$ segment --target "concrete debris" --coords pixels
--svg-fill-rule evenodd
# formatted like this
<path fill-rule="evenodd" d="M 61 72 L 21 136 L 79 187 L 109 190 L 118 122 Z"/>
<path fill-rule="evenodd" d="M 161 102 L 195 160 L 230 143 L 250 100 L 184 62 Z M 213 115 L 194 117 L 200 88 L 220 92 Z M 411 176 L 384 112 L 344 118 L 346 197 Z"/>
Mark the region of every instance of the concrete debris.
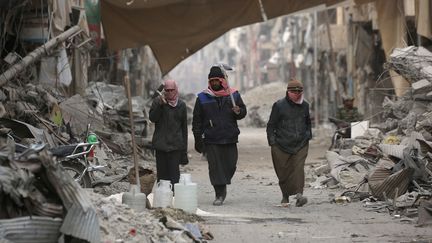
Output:
<path fill-rule="evenodd" d="M 3 198 L 0 202 L 0 220 L 0 237 L 16 242 L 27 242 L 29 237 L 42 237 L 39 242 L 56 242 L 61 233 L 90 242 L 100 242 L 99 223 L 95 210 L 85 192 L 79 185 L 53 158 L 43 146 L 33 146 L 21 153 L 15 153 L 15 143 L 9 138 L 0 137 L 0 198 Z M 17 234 L 13 227 L 19 224 L 22 230 L 29 232 L 29 226 L 34 228 L 38 234 Z M 40 216 L 43 218 L 36 218 L 32 216 Z M 37 230 L 41 226 L 44 230 Z"/>
<path fill-rule="evenodd" d="M 147 210 L 138 213 L 133 211 L 126 205 L 121 203 L 121 194 L 113 195 L 109 197 L 103 197 L 99 194 L 94 193 L 90 193 L 90 197 L 98 209 L 98 214 L 101 220 L 102 236 L 102 242 L 195 242 L 202 242 L 206 240 L 206 236 L 211 235 L 202 224 L 203 219 L 194 214 L 190 214 L 178 209 L 167 208 L 163 209 Z"/>
<path fill-rule="evenodd" d="M 342 187 L 346 188 L 350 188 L 354 187 L 364 180 L 365 177 L 368 173 L 369 169 L 374 167 L 368 161 L 359 156 L 354 155 L 347 157 L 343 157 L 333 151 L 327 151 L 326 155 L 329 165 L 331 169 L 330 174 L 340 183 Z"/>
<path fill-rule="evenodd" d="M 432 74 L 429 70 L 432 64 L 432 53 L 425 48 L 421 47 L 410 46 L 405 48 L 396 48 L 390 56 L 390 60 L 387 64 L 387 68 L 394 70 L 400 74 L 409 81 L 414 82 L 424 79 L 431 81 Z"/>
<path fill-rule="evenodd" d="M 429 201 L 423 200 L 420 204 L 418 212 L 419 218 L 418 222 L 419 226 L 428 226 L 432 225 L 432 199 L 427 200 Z"/>
<path fill-rule="evenodd" d="M 431 91 L 432 87 L 432 85 L 428 80 L 424 79 L 421 80 L 416 82 L 412 84 L 413 92 L 415 93 L 426 92 Z"/>
<path fill-rule="evenodd" d="M 316 178 L 314 182 L 309 183 L 309 186 L 315 189 L 321 189 L 326 187 L 327 186 L 326 183 L 328 179 L 328 177 L 326 176 L 320 176 Z"/>
<path fill-rule="evenodd" d="M 364 136 L 356 138 L 354 144 L 349 147 L 356 158 L 345 152 L 346 146 L 327 151 L 326 158 L 331 169 L 330 174 L 338 183 L 340 187 L 346 188 L 357 193 L 366 193 L 370 196 L 363 201 L 367 210 L 381 212 L 389 212 L 394 217 L 404 220 L 410 217 L 416 217 L 418 207 L 418 225 L 429 224 L 432 217 L 430 202 L 432 195 L 432 111 L 432 100 L 426 99 L 432 88 L 432 53 L 422 47 L 408 47 L 401 49 L 395 48 L 386 67 L 395 71 L 412 83 L 412 89 L 403 96 L 395 100 L 386 97 L 382 105 L 383 109 L 382 116 L 384 123 L 370 125 L 375 131 L 366 132 Z M 419 208 L 419 202 L 423 202 L 425 206 Z M 339 141 L 338 145 L 348 143 Z M 341 196 L 337 200 L 344 201 Z"/>
<path fill-rule="evenodd" d="M 93 171 L 91 184 L 94 191 L 106 196 L 128 191 L 130 186 L 127 176 L 129 170 L 132 166 L 131 153 L 131 137 L 128 118 L 123 114 L 126 107 L 119 105 L 125 96 L 123 87 L 98 83 L 90 86 L 93 91 L 85 95 L 75 95 L 68 98 L 52 87 L 45 87 L 29 83 L 18 86 L 13 82 L 9 82 L 0 88 L 0 137 L 13 138 L 18 147 L 22 145 L 27 147 L 37 143 L 46 144 L 47 149 L 84 141 L 89 123 L 91 132 L 95 131 L 101 144 L 96 147 L 92 164 L 107 166 L 103 171 Z M 0 214 L 0 231 L 7 235 L 9 231 L 5 228 L 9 221 L 2 221 L 22 219 L 25 224 L 34 223 L 38 226 L 36 221 L 25 221 L 26 217 L 31 215 L 34 220 L 36 216 L 61 219 L 60 226 L 45 234 L 41 231 L 40 237 L 59 237 L 65 235 L 90 242 L 108 242 L 100 239 L 102 234 L 107 239 L 104 231 L 107 227 L 103 224 L 99 227 L 100 216 L 90 202 L 86 198 L 85 192 L 60 168 L 50 165 L 51 157 L 41 156 L 39 162 L 33 158 L 31 162 L 14 160 L 9 163 L 7 158 L 13 158 L 13 146 L 6 146 L 2 143 L 0 147 L 0 186 L 1 207 Z M 154 155 L 151 144 L 152 125 L 147 122 L 146 111 L 149 103 L 139 98 L 134 100 L 134 118 L 138 127 L 136 135 L 141 166 L 155 171 Z M 177 233 L 167 229 L 155 218 L 156 226 L 144 230 L 150 232 L 157 229 L 152 237 L 133 237 L 133 227 L 127 227 L 124 242 L 177 242 Z M 44 176 L 36 176 L 49 167 L 49 172 Z M 187 239 L 183 242 L 193 242 L 191 236 L 180 236 Z M 105 207 L 105 215 L 114 214 Z M 77 185 L 70 185 L 65 178 L 69 179 Z M 38 242 L 54 242 L 44 238 Z M 157 232 L 166 232 L 165 236 L 159 236 Z M 14 242 L 21 242 L 15 238 L 9 238 Z M 145 228 L 136 226 L 135 231 Z M 44 183 L 53 183 L 45 188 Z M 156 218 L 149 213 L 146 217 Z M 44 178 L 43 184 L 38 182 Z M 138 216 L 135 221 L 142 220 Z M 0 238 L 7 236 L 0 234 Z"/>
<path fill-rule="evenodd" d="M 314 169 L 315 174 L 318 176 L 324 175 L 330 172 L 330 168 L 328 164 L 323 164 L 325 165 L 322 165 Z"/>
<path fill-rule="evenodd" d="M 136 81 L 136 97 L 132 98 L 132 110 L 136 133 L 131 135 L 125 91 L 122 85 L 107 84 L 104 64 L 92 70 L 87 68 L 94 64 L 94 59 L 114 63 L 118 55 L 105 54 L 90 58 L 90 49 L 94 43 L 79 26 L 69 26 L 65 32 L 59 30 L 49 34 L 57 37 L 50 40 L 45 36 L 40 47 L 31 52 L 36 43 L 26 43 L 22 51 L 31 54 L 22 58 L 18 55 L 13 58 L 10 51 L 3 66 L 0 81 L 0 242 L 200 242 L 213 239 L 212 234 L 203 226 L 199 217 L 179 210 L 174 212 L 148 211 L 136 213 L 121 202 L 100 198 L 104 195 L 109 196 L 128 191 L 130 186 L 128 174 L 132 165 L 130 157 L 132 135 L 137 139 L 140 167 L 146 168 L 140 176 L 144 190 L 148 195 L 157 176 L 147 171 L 156 171 L 154 153 L 151 141 L 153 125 L 148 121 L 147 112 L 152 100 L 144 100 L 154 82 L 161 80 L 160 74 L 151 74 L 147 71 L 139 75 L 133 71 L 148 65 L 150 70 L 155 70 L 147 58 L 132 63 L 130 73 Z M 99 143 L 88 159 L 91 166 L 86 168 L 92 189 L 84 190 L 79 185 L 71 176 L 50 153 L 51 149 L 86 141 L 89 132 L 97 134 Z M 180 97 L 187 102 L 188 121 L 191 121 L 195 95 Z M 80 2 L 79 13 L 85 12 L 84 4 Z M 83 26 L 87 26 L 84 14 L 79 14 L 81 20 L 84 15 Z M 43 5 L 43 12 L 50 11 L 48 5 Z M 34 63 L 44 57 L 40 63 Z"/>

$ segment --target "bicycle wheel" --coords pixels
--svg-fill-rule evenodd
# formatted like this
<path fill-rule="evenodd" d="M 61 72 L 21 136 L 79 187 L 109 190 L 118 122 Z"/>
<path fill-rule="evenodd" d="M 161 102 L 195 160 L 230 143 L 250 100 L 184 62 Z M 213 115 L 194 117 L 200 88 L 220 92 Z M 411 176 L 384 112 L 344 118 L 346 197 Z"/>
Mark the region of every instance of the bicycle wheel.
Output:
<path fill-rule="evenodd" d="M 62 166 L 69 175 L 76 181 L 77 181 L 82 188 L 90 188 L 93 186 L 92 185 L 90 176 L 87 171 L 80 179 L 78 179 L 79 177 L 85 169 L 84 165 L 78 162 L 70 161 L 65 161 L 61 162 Z"/>

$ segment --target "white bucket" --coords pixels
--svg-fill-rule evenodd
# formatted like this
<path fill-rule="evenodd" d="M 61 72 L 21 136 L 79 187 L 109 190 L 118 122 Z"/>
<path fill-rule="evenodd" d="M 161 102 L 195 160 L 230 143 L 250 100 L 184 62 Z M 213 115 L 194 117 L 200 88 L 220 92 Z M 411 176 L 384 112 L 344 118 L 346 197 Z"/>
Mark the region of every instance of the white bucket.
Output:
<path fill-rule="evenodd" d="M 179 182 L 174 185 L 175 196 L 174 201 L 174 207 L 177 208 L 181 209 L 187 212 L 194 213 L 196 212 L 197 208 L 197 183 L 193 183 L 191 179 L 191 175 L 189 174 L 182 174 L 181 173 Z"/>
<path fill-rule="evenodd" d="M 180 174 L 180 176 L 179 183 L 182 184 L 187 184 L 192 183 L 191 176 L 191 174 L 184 173 Z"/>

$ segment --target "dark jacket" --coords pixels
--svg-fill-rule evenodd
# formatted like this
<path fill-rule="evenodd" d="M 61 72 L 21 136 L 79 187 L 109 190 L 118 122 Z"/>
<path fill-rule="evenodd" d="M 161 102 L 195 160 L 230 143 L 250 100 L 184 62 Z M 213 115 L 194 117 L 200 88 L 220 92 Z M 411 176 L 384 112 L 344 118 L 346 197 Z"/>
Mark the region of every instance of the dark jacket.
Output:
<path fill-rule="evenodd" d="M 267 126 L 267 138 L 269 146 L 276 145 L 284 151 L 290 154 L 295 154 L 312 138 L 310 114 L 309 113 L 309 104 L 305 101 L 301 104 L 297 104 L 285 97 L 285 98 L 279 100 L 273 104 L 269 120 Z"/>
<path fill-rule="evenodd" d="M 343 107 L 339 107 L 337 111 L 337 116 L 336 118 L 343 121 L 348 122 L 348 123 L 361 121 L 363 119 L 361 114 L 359 113 L 357 108 L 355 107 L 354 107 L 350 109 Z"/>
<path fill-rule="evenodd" d="M 186 151 L 187 149 L 187 139 L 188 135 L 187 126 L 187 114 L 186 105 L 183 101 L 179 100 L 177 106 L 173 107 L 167 104 L 161 104 L 160 99 L 155 99 L 152 104 L 149 114 L 149 118 L 151 122 L 155 123 L 155 129 L 152 140 L 153 147 L 157 150 L 168 152 L 177 150 Z"/>
<path fill-rule="evenodd" d="M 233 95 L 236 105 L 240 107 L 240 112 L 237 116 L 232 109 L 233 105 L 230 96 L 215 97 L 203 92 L 199 93 L 196 101 L 193 113 L 192 130 L 196 139 L 200 139 L 203 134 L 204 138 L 204 143 L 209 144 L 229 144 L 238 142 L 238 136 L 240 133 L 238 126 L 237 121 L 245 117 L 247 113 L 246 107 L 241 98 L 240 94 L 236 90 Z"/>

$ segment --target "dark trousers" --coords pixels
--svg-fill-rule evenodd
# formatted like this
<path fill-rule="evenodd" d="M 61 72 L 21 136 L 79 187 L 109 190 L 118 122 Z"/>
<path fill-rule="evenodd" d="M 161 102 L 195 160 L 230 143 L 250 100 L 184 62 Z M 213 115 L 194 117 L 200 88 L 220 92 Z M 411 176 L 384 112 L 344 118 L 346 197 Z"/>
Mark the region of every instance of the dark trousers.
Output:
<path fill-rule="evenodd" d="M 181 157 L 181 152 L 179 151 L 163 152 L 165 151 L 156 150 L 156 159 L 157 179 L 158 181 L 162 179 L 163 180 L 170 180 L 174 187 L 174 184 L 179 182 L 180 172 L 179 168 L 179 164 Z"/>
<path fill-rule="evenodd" d="M 208 163 L 210 181 L 212 185 L 224 185 L 231 184 L 231 180 L 236 170 L 238 155 L 237 144 L 233 143 L 234 144 L 206 144 L 206 152 Z"/>

